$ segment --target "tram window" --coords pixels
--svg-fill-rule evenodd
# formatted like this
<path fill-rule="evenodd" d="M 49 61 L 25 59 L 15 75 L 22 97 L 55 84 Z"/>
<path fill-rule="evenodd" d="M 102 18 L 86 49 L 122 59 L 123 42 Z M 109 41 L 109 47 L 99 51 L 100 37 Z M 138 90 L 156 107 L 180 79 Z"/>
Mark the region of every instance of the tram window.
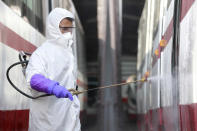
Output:
<path fill-rule="evenodd" d="M 38 30 L 39 32 L 44 33 L 43 21 L 42 10 L 42 0 L 1 0 L 6 4 L 20 16 L 27 22 L 31 24 L 34 28 Z"/>
<path fill-rule="evenodd" d="M 154 9 L 155 7 L 154 16 L 154 24 L 155 26 L 153 28 L 154 34 L 156 34 L 158 28 L 160 13 L 160 1 L 155 1 L 155 5 Z"/>
<path fill-rule="evenodd" d="M 170 5 L 172 0 L 168 0 L 167 7 L 168 9 Z"/>

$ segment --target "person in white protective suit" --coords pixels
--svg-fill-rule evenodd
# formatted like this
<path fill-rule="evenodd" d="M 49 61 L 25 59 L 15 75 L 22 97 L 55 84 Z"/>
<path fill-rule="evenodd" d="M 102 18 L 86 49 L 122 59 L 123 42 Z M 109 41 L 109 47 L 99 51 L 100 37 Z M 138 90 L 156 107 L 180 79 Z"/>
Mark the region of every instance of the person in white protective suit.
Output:
<path fill-rule="evenodd" d="M 36 96 L 44 94 L 51 94 L 51 96 L 43 97 L 36 99 L 32 100 L 30 104 L 30 110 L 29 131 L 80 131 L 81 126 L 79 118 L 80 108 L 80 104 L 77 96 L 73 96 L 67 89 L 74 88 L 75 90 L 76 82 L 76 71 L 75 58 L 72 51 L 73 37 L 72 31 L 73 25 L 74 17 L 72 13 L 64 9 L 60 8 L 56 8 L 52 10 L 47 19 L 46 28 L 46 41 L 38 48 L 33 53 L 28 64 L 26 71 L 26 79 L 29 84 L 30 89 L 33 96 Z"/>

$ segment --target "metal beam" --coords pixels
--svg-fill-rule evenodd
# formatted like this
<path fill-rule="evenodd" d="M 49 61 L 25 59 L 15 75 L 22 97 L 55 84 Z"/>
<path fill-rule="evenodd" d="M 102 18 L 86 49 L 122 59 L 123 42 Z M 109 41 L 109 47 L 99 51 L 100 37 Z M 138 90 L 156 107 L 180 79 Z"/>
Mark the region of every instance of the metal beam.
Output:
<path fill-rule="evenodd" d="M 98 4 L 97 10 L 98 12 L 98 25 L 99 51 L 99 56 L 100 61 L 101 73 L 100 78 L 101 86 L 120 82 L 120 69 L 120 65 L 119 57 L 120 59 L 121 41 L 121 36 L 122 20 L 121 15 L 122 17 L 121 3 L 118 3 L 122 0 L 97 0 Z M 99 127 L 99 131 L 116 131 L 120 130 L 119 125 L 120 115 L 120 111 L 119 109 L 121 108 L 119 100 L 120 96 L 120 88 L 115 88 L 111 89 L 106 89 L 102 91 L 101 90 L 100 96 L 101 100 L 100 107 L 99 120 L 100 124 L 98 125 Z"/>

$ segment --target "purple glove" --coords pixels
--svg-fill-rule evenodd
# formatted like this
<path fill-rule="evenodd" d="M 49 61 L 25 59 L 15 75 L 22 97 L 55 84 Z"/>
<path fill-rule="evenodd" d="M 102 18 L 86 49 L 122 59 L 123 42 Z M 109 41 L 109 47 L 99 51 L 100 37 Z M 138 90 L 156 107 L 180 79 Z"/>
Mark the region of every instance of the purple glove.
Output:
<path fill-rule="evenodd" d="M 60 85 L 59 84 L 58 82 L 45 78 L 44 76 L 39 74 L 34 74 L 36 75 L 33 75 L 30 82 L 31 88 L 32 88 L 38 91 L 43 92 L 50 94 L 54 94 L 57 98 L 69 98 L 72 102 L 73 100 L 72 94 L 67 90 L 67 89 Z"/>

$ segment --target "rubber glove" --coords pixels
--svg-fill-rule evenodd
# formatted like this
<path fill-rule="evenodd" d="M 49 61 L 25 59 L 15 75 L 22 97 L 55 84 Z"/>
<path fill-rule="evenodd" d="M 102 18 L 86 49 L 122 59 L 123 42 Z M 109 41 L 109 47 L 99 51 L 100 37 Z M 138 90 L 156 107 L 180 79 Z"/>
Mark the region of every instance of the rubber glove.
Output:
<path fill-rule="evenodd" d="M 44 92 L 48 94 L 52 94 L 56 96 L 58 98 L 69 98 L 72 102 L 73 100 L 72 94 L 67 90 L 67 89 L 60 85 L 59 84 L 58 82 L 54 81 L 44 77 L 44 76 L 40 74 L 37 74 L 33 75 L 30 81 L 31 88 L 32 88 L 40 92 Z"/>

